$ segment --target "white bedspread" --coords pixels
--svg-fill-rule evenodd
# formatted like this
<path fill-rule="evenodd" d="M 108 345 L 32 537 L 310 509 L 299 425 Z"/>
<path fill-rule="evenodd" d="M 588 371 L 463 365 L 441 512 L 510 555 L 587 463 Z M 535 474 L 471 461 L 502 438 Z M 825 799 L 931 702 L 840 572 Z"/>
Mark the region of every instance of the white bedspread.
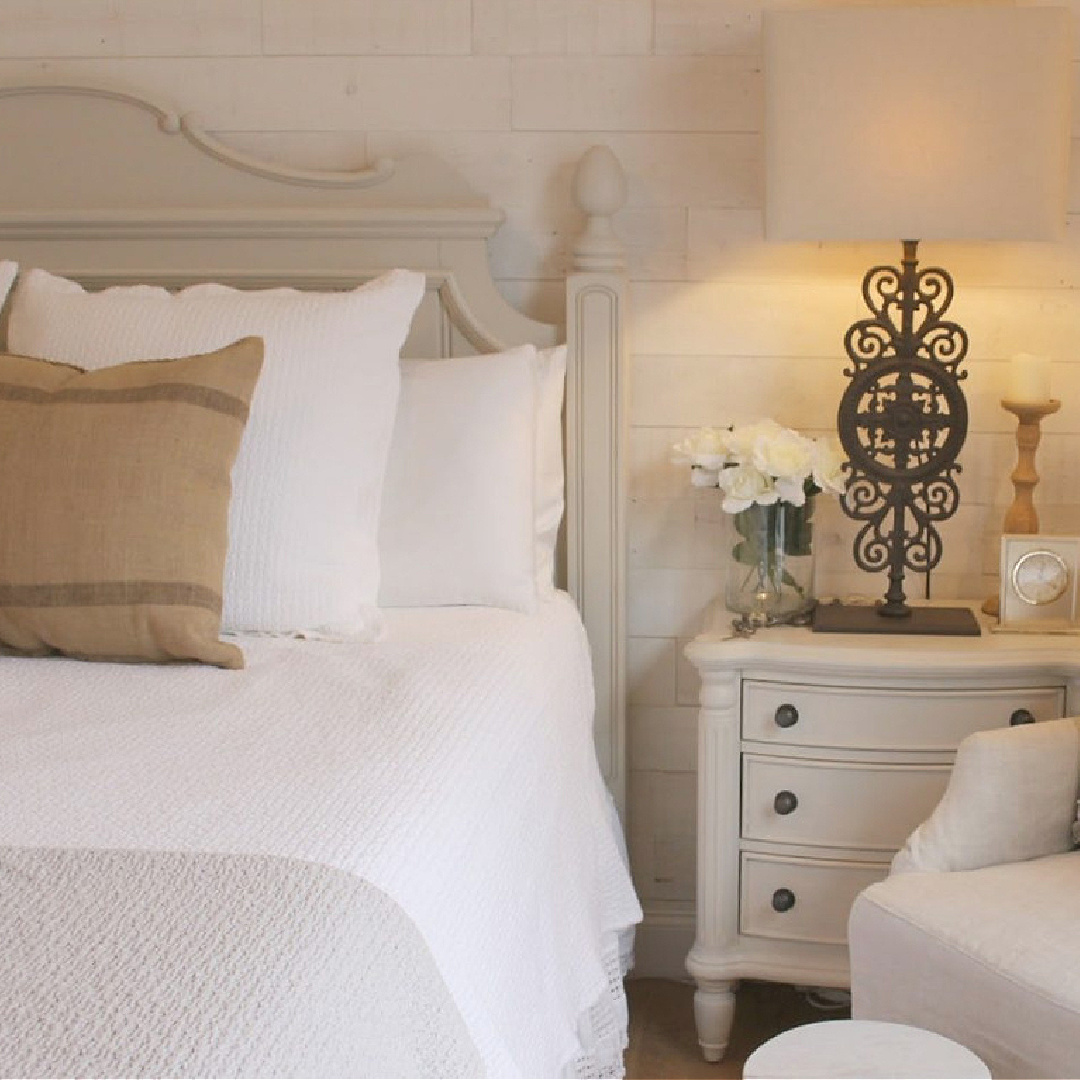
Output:
<path fill-rule="evenodd" d="M 592 692 L 583 628 L 570 601 L 561 595 L 533 616 L 489 609 L 393 611 L 386 642 L 358 645 L 243 637 L 247 670 L 85 664 L 77 661 L 2 659 L 4 693 L 0 699 L 0 845 L 193 851 L 277 855 L 325 863 L 373 883 L 399 904 L 425 939 L 491 1076 L 560 1076 L 580 1053 L 582 1016 L 605 995 L 616 933 L 641 917 L 621 855 L 592 746 Z"/>

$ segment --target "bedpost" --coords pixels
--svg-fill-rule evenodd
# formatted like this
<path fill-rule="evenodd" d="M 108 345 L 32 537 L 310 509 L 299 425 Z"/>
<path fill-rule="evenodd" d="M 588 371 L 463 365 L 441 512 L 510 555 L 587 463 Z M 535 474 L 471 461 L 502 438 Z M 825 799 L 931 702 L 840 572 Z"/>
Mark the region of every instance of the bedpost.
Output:
<path fill-rule="evenodd" d="M 612 226 L 612 217 L 627 200 L 626 176 L 614 153 L 607 146 L 594 146 L 581 158 L 574 179 L 574 198 L 586 217 L 586 226 L 574 249 L 573 271 L 567 277 L 567 339 L 569 347 L 566 412 L 567 434 L 567 580 L 588 631 L 596 686 L 595 736 L 601 767 L 625 824 L 626 787 L 625 448 L 625 329 L 627 285 L 624 249 Z"/>

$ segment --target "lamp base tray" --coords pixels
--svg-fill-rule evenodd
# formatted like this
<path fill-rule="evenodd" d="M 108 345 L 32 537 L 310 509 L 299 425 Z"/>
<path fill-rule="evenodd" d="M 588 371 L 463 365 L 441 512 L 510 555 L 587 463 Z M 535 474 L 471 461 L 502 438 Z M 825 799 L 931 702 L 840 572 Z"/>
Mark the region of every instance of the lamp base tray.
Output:
<path fill-rule="evenodd" d="M 846 605 L 838 603 L 817 604 L 813 615 L 812 630 L 816 632 L 904 635 L 981 636 L 981 628 L 973 612 L 968 607 L 913 607 L 909 615 L 900 617 L 881 615 L 877 605 Z"/>

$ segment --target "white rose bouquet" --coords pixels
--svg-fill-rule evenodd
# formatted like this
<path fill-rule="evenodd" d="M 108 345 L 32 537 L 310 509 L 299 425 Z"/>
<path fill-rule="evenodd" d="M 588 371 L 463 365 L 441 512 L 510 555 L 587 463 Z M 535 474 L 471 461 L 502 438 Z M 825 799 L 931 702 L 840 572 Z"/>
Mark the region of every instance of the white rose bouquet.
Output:
<path fill-rule="evenodd" d="M 750 569 L 740 575 L 729 575 L 727 606 L 760 622 L 798 615 L 812 605 L 812 528 L 813 496 L 823 493 L 840 495 L 844 490 L 844 461 L 839 447 L 833 440 L 819 440 L 804 436 L 769 419 L 727 429 L 703 428 L 673 447 L 677 461 L 690 464 L 692 485 L 718 488 L 723 492 L 722 509 L 733 516 L 739 538 L 732 551 L 734 562 Z"/>
<path fill-rule="evenodd" d="M 673 448 L 677 459 L 691 465 L 691 482 L 698 487 L 718 487 L 724 492 L 723 511 L 736 514 L 754 504 L 767 505 L 784 502 L 796 507 L 804 506 L 807 497 L 823 492 L 838 494 L 844 492 L 843 457 L 835 442 L 807 437 L 768 419 L 728 429 L 702 428 Z"/>

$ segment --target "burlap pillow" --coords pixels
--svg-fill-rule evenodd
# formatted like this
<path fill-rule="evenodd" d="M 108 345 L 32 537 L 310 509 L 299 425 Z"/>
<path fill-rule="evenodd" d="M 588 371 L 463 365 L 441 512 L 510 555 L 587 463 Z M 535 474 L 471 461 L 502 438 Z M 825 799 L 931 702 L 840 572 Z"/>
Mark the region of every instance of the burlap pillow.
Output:
<path fill-rule="evenodd" d="M 89 372 L 71 366 L 0 353 L 0 644 L 28 655 L 56 652 L 87 659 L 134 661 L 196 660 L 231 668 L 243 667 L 242 650 L 219 639 L 232 467 L 239 448 L 262 361 L 263 340 L 252 336 L 212 353 L 177 360 L 137 362 Z"/>

